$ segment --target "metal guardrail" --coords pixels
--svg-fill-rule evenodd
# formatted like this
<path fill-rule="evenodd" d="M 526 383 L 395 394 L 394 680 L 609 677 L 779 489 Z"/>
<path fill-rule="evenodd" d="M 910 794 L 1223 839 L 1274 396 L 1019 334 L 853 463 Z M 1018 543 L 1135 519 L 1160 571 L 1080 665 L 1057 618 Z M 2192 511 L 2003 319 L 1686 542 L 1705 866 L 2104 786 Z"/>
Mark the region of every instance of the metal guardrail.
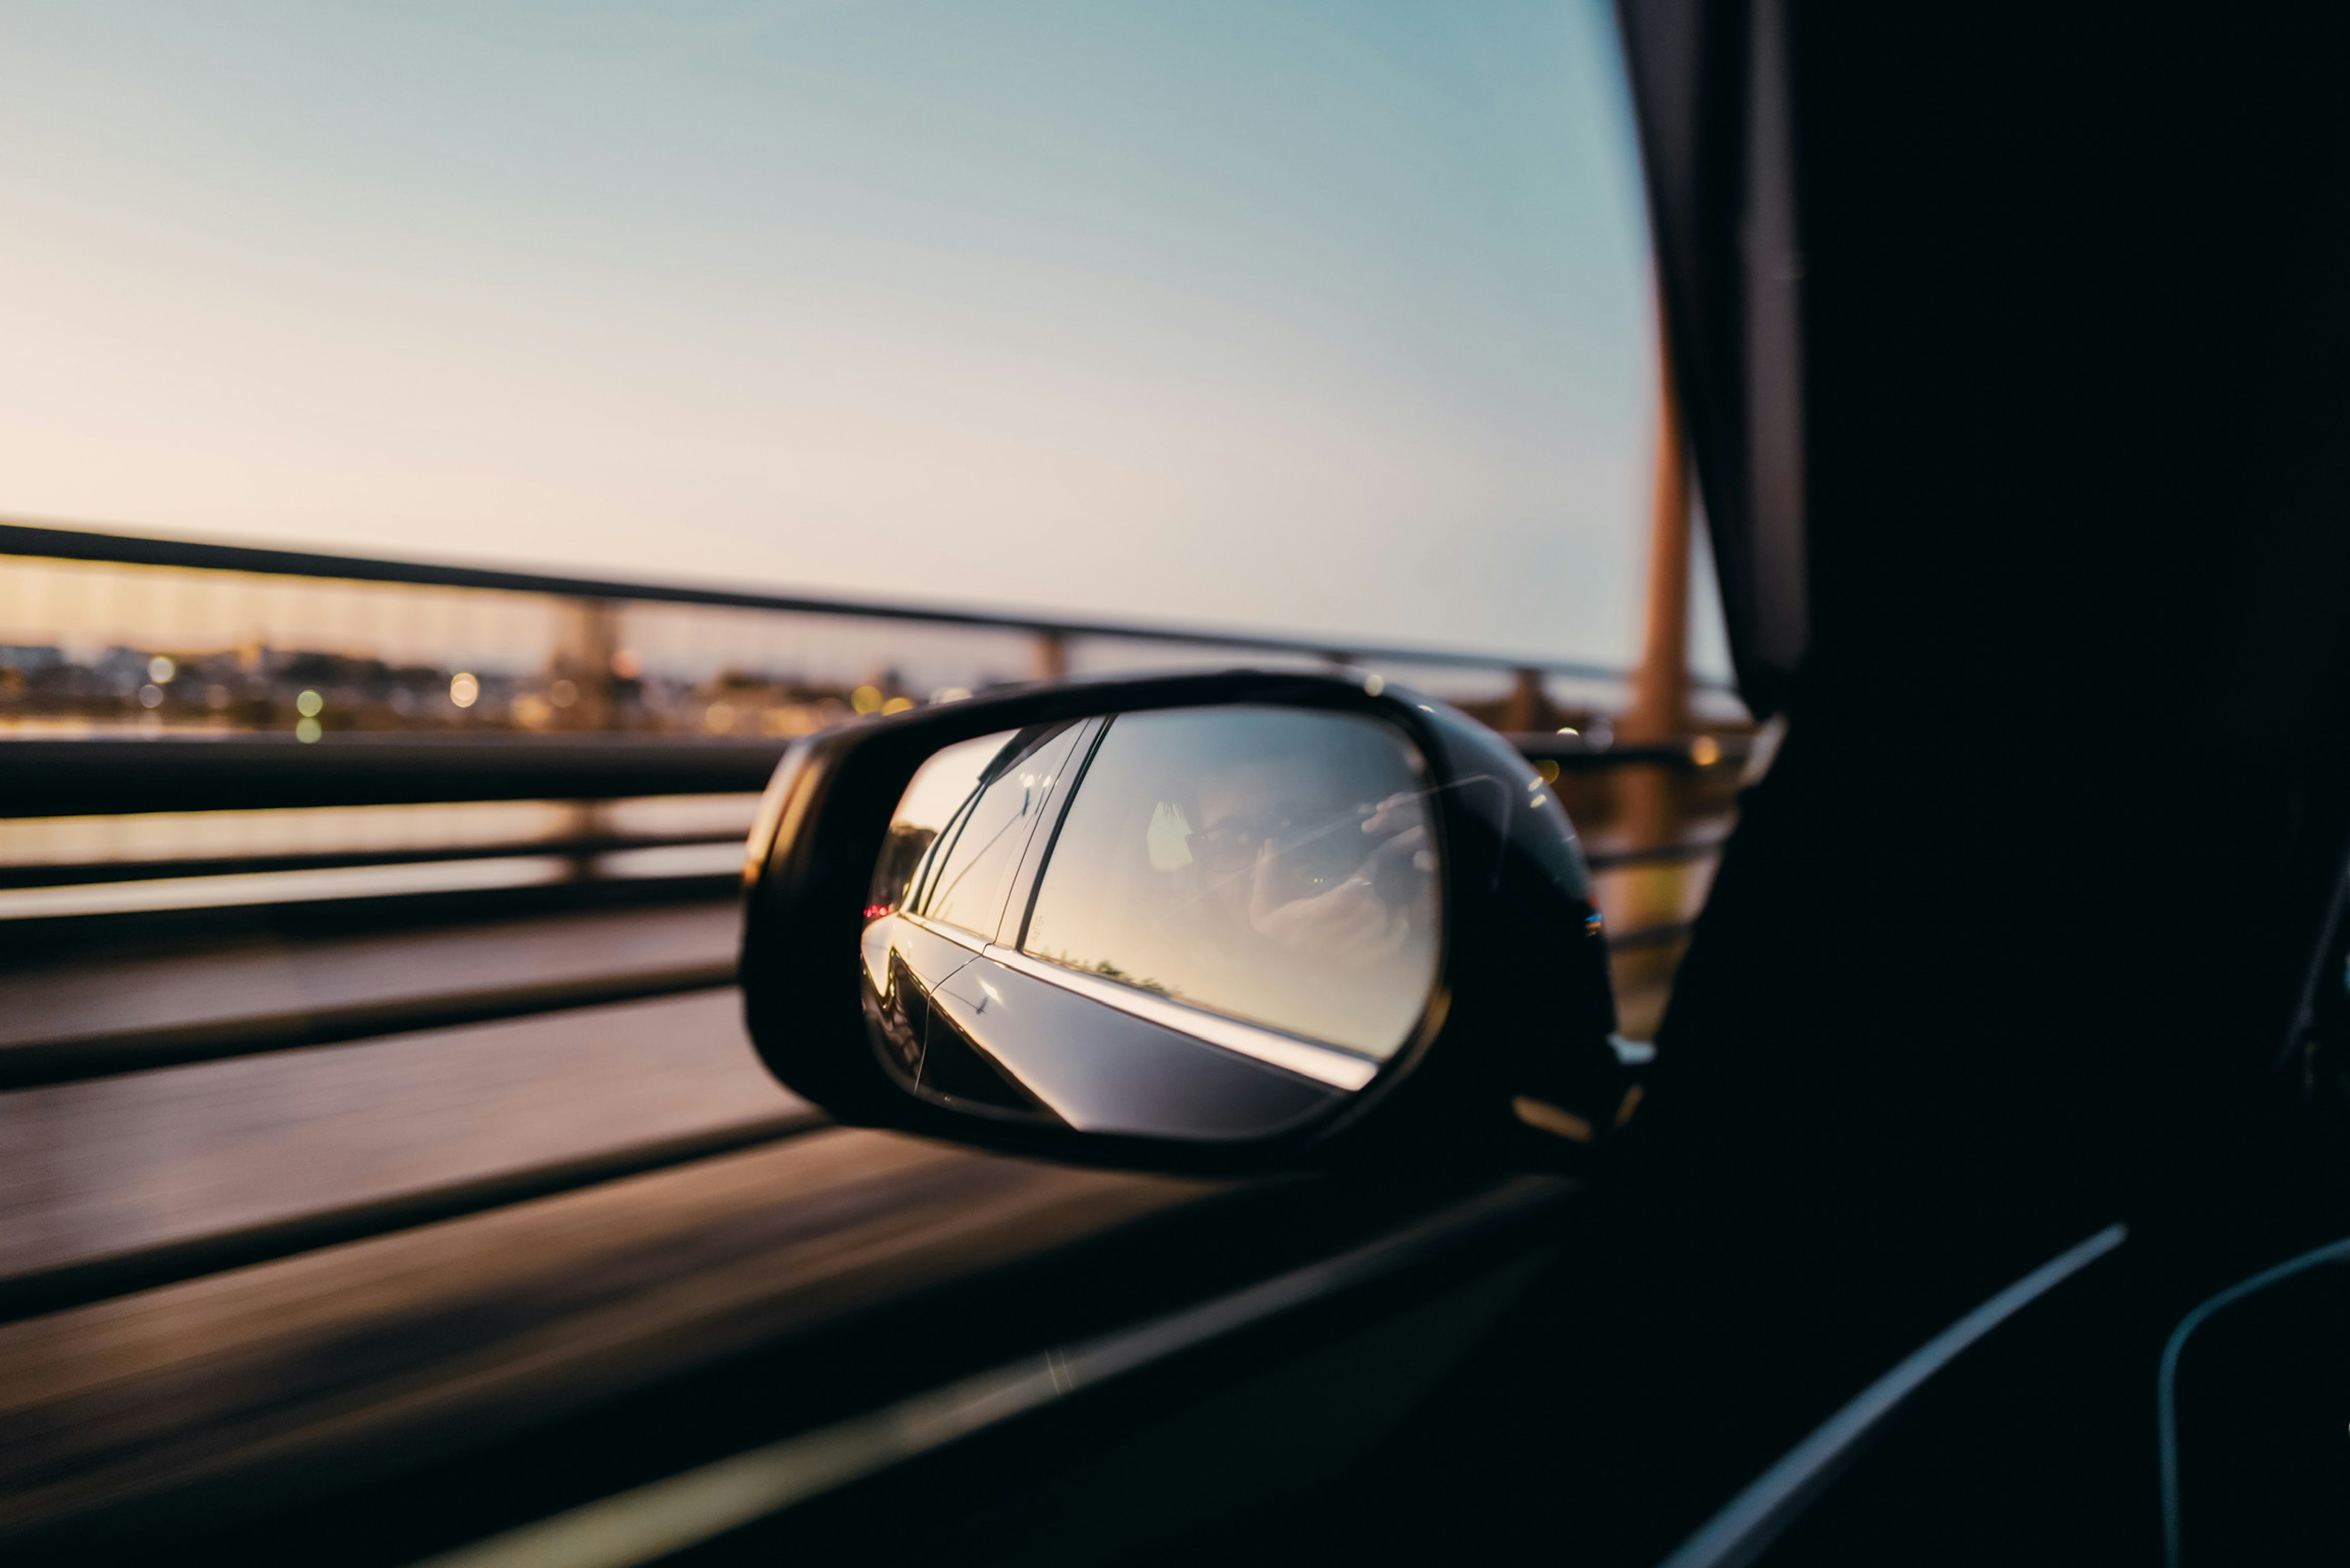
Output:
<path fill-rule="evenodd" d="M 0 865 L 0 891 L 32 887 L 90 887 L 102 881 L 153 881 L 172 877 L 242 877 L 316 870 L 347 870 L 376 865 L 442 865 L 459 860 L 506 860 L 516 856 L 552 856 L 578 862 L 640 848 L 677 848 L 743 842 L 741 832 L 650 832 L 646 834 L 520 840 L 497 844 L 456 844 L 440 848 L 367 848 L 282 856 L 231 856 L 178 860 L 98 860 L 54 865 Z M 1716 835 L 1635 848 L 1602 848 L 1584 854 L 1584 863 L 1596 872 L 1610 872 L 1630 865 L 1670 865 L 1675 860 L 1700 860 L 1721 850 L 1722 836 Z"/>
<path fill-rule="evenodd" d="M 138 1027 L 99 1034 L 0 1044 L 0 1092 L 202 1062 L 224 1060 L 425 1029 L 444 1028 L 729 986 L 736 980 L 732 961 L 623 971 L 562 981 L 442 991 L 387 1000 L 247 1014 L 201 1023 Z M 12 868 L 17 880 L 82 881 L 336 866 L 447 860 L 527 853 L 550 856 L 655 844 L 733 842 L 733 836 L 683 835 L 663 839 L 550 840 L 526 846 L 502 846 L 282 857 L 267 861 L 129 862 L 87 867 Z M 102 922 L 106 933 L 222 929 L 221 911 L 192 908 L 187 910 L 56 918 L 47 924 Z M 1711 835 L 1665 845 L 1592 852 L 1586 861 L 1595 871 L 1686 861 L 1718 853 L 1727 836 Z M 1610 949 L 1627 952 L 1670 945 L 1688 935 L 1690 925 L 1679 923 L 1609 934 Z M 732 875 L 674 877 L 666 897 L 726 898 L 737 881 Z M 445 919 L 492 912 L 493 898 L 478 894 L 431 898 L 424 912 Z M 399 896 L 346 899 L 355 916 L 379 915 L 397 925 Z M 577 908 L 602 888 L 551 888 L 557 908 Z M 317 924 L 318 906 L 304 908 L 306 923 Z"/>
<path fill-rule="evenodd" d="M 304 743 L 286 734 L 0 741 L 0 817 L 554 800 L 588 803 L 633 797 L 754 793 L 764 785 L 787 742 L 630 734 L 514 735 L 355 732 Z M 723 845 L 735 835 L 698 831 L 624 835 L 602 829 L 591 815 L 572 834 L 436 846 L 209 856 L 168 856 L 0 867 L 0 892 L 421 866 L 525 858 L 574 867 L 559 887 L 477 887 L 467 892 L 355 890 L 340 899 L 353 915 L 371 907 L 391 920 L 432 917 L 455 903 L 544 905 L 601 896 L 723 896 L 733 875 L 677 867 L 634 875 L 635 888 L 599 885 L 630 852 Z M 1738 736 L 1601 749 L 1566 734 L 1520 733 L 1508 737 L 1550 776 L 1655 765 L 1685 774 L 1737 763 L 1745 746 Z M 145 902 L 18 912 L 15 928 L 23 939 L 26 921 L 78 929 L 84 945 L 109 930 L 161 933 L 208 918 L 192 892 L 184 910 Z M 1591 854 L 1593 870 L 1674 863 L 1714 854 L 1719 841 L 1704 838 Z M 236 897 L 213 891 L 211 903 L 254 904 L 259 889 Z M 310 919 L 330 914 L 312 902 Z"/>
<path fill-rule="evenodd" d="M 634 797 L 754 793 L 764 786 L 786 741 L 621 734 L 510 735 L 340 732 L 306 744 L 286 734 L 0 741 L 0 816 L 20 817 L 537 800 L 591 802 Z M 357 894 L 344 903 L 380 907 L 386 919 L 422 918 L 465 904 L 570 902 L 588 897 L 608 856 L 726 843 L 735 836 L 704 831 L 625 835 L 598 830 L 591 816 L 572 835 L 452 845 L 209 857 L 163 857 L 0 867 L 0 891 L 538 857 L 571 862 L 578 874 L 560 888 L 478 888 L 467 894 Z M 1745 750 L 1739 736 L 1600 749 L 1568 735 L 1520 733 L 1509 737 L 1528 758 L 1555 775 L 1655 766 L 1686 774 L 1736 763 Z M 161 933 L 204 914 L 146 908 L 41 916 L 43 924 L 76 924 L 92 940 L 101 926 Z M 1591 854 L 1595 871 L 1685 861 L 1717 852 L 1719 840 L 1701 838 Z M 598 887 L 602 896 L 722 896 L 733 877 L 681 871 L 656 876 L 631 888 Z M 1625 933 L 1616 945 L 1637 943 L 1639 933 Z"/>
<path fill-rule="evenodd" d="M 1614 682 L 1627 678 L 1620 669 L 1587 661 L 1372 643 L 1357 639 L 1284 637 L 1239 628 L 1092 620 L 842 597 L 764 592 L 686 584 L 611 579 L 97 533 L 14 520 L 0 523 L 0 555 L 539 594 L 577 599 L 678 604 L 828 615 L 1033 633 L 1253 650 L 1346 661 L 1365 659 L 1428 666 L 1516 670 Z M 1706 689 L 1730 690 L 1727 680 L 1700 680 Z"/>
<path fill-rule="evenodd" d="M 762 791 L 787 743 L 783 739 L 735 740 L 617 734 L 554 736 L 336 732 L 307 745 L 286 734 L 0 740 L 0 816 L 26 817 L 176 811 L 518 800 L 590 800 L 672 794 Z"/>
<path fill-rule="evenodd" d="M 653 795 L 759 792 L 788 743 L 782 739 L 738 740 L 619 734 L 564 736 L 338 732 L 306 744 L 286 734 L 0 740 L 0 818 L 127 813 L 537 799 L 588 800 Z M 1696 742 L 1596 749 L 1571 737 L 1518 733 L 1508 737 L 1529 759 L 1575 773 L 1653 764 L 1687 772 L 1742 759 L 1742 742 L 1707 741 L 1715 761 L 1700 762 Z"/>
<path fill-rule="evenodd" d="M 556 857 L 583 866 L 604 857 L 636 851 L 743 843 L 744 834 L 731 832 L 562 836 L 395 849 L 0 865 L 0 891 L 166 879 L 439 864 L 522 857 Z"/>
<path fill-rule="evenodd" d="M 595 802 L 636 797 L 754 793 L 763 788 L 788 741 L 622 732 L 552 734 L 334 732 L 307 742 L 284 732 L 0 740 L 0 818 L 537 800 Z M 1090 622 L 875 602 L 556 576 L 106 535 L 0 522 L 0 553 L 130 564 L 806 612 L 1251 649 L 1622 679 L 1622 671 L 1571 661 L 1513 662 L 1504 657 L 1259 637 L 1217 629 Z M 356 897 L 302 909 L 307 924 L 449 919 L 604 898 L 723 897 L 733 877 L 680 873 L 634 888 L 598 886 L 598 857 L 637 850 L 723 844 L 731 833 L 612 834 L 588 817 L 568 836 L 460 845 L 129 859 L 0 867 L 0 889 L 44 888 L 539 857 L 576 862 L 580 875 L 558 887 Z M 360 1008 L 0 1051 L 0 1090 L 726 984 L 732 975 L 714 969 L 606 977 L 597 982 L 450 996 L 390 1008 Z M 1548 776 L 1653 766 L 1686 774 L 1740 762 L 1746 742 L 1736 735 L 1607 748 L 1570 732 L 1515 732 L 1507 737 Z M 210 909 L 46 915 L 29 924 L 78 928 L 83 944 L 110 933 L 170 935 L 221 921 Z M 1719 837 L 1592 853 L 1595 871 L 1688 860 L 1718 852 Z M 1615 935 L 1611 944 L 1627 950 L 1679 940 L 1686 925 Z M 47 941 L 18 922 L 18 940 Z"/>

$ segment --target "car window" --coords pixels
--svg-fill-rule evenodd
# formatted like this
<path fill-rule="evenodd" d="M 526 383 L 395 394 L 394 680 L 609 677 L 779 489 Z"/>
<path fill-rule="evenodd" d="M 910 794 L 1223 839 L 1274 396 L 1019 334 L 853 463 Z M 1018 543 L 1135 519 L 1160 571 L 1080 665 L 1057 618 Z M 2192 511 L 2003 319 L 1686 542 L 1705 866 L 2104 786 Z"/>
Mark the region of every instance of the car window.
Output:
<path fill-rule="evenodd" d="M 920 913 L 990 939 L 994 935 L 1014 874 L 1054 784 L 1068 763 L 1081 727 L 1063 724 L 1039 733 L 1024 732 L 1003 746 L 986 772 L 986 780 L 951 827 L 948 844 L 926 876 L 920 892 Z"/>
<path fill-rule="evenodd" d="M 916 907 L 929 873 L 938 858 L 931 851 L 977 793 L 988 766 L 1017 732 L 1003 731 L 944 748 L 923 763 L 907 787 L 894 814 L 876 868 L 868 903 L 875 912 Z"/>
<path fill-rule="evenodd" d="M 1424 816 L 1425 784 L 1418 754 L 1399 732 L 1369 718 L 1270 709 L 1229 708 L 1123 715 L 1112 722 L 1090 761 L 1047 861 L 1022 943 L 1029 955 L 1378 1058 L 1394 1054 L 1419 1023 L 1434 981 L 1438 942 L 1434 844 Z"/>

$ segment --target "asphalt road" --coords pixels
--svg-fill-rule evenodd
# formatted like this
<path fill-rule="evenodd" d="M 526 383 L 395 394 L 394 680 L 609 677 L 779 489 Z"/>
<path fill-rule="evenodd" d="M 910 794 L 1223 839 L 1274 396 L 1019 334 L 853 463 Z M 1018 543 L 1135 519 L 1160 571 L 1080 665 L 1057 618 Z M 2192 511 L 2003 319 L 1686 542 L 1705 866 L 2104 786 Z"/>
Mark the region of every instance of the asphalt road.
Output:
<path fill-rule="evenodd" d="M 760 1066 L 743 1031 L 736 992 L 721 988 L 109 1076 L 0 1094 L 0 1280 L 67 1264 L 806 1110 Z M 120 1041 L 144 1030 L 236 1029 L 241 1018 L 269 1021 L 518 989 L 725 968 L 734 955 L 738 916 L 732 901 L 606 910 L 418 932 L 270 943 L 56 966 L 8 980 L 0 1050 L 62 1041 Z M 1624 1023 L 1636 1033 L 1652 1027 L 1662 992 L 1651 980 L 1623 995 Z"/>
<path fill-rule="evenodd" d="M 362 1206 L 392 1203 L 736 1128 L 807 1127 L 777 1141 L 343 1241 L 258 1251 L 246 1265 L 163 1282 L 0 1324 L 0 1532 L 79 1516 L 232 1469 L 408 1449 L 437 1433 L 543 1417 L 547 1407 L 700 1364 L 795 1323 L 852 1312 L 918 1282 L 993 1269 L 1211 1191 L 1199 1184 L 1012 1161 L 884 1134 L 824 1127 L 767 1075 L 747 1043 L 732 986 L 708 983 L 669 994 L 16 1089 L 0 1096 L 0 1291 L 75 1270 L 102 1270 Z M 0 1053 L 67 1040 L 121 1042 L 192 1026 L 233 1035 L 244 1023 L 398 1014 L 446 995 L 505 995 L 641 976 L 723 974 L 735 950 L 732 900 L 602 910 L 418 932 L 256 942 L 45 966 L 9 977 Z M 1652 1020 L 1662 996 L 1653 985 L 1624 996 L 1627 1026 Z"/>

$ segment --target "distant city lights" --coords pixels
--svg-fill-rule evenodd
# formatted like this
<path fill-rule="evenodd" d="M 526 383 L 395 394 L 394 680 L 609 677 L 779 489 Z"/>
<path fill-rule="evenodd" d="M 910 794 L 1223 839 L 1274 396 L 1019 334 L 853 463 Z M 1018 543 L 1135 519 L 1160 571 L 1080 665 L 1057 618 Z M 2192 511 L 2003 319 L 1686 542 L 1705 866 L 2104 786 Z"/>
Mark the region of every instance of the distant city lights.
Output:
<path fill-rule="evenodd" d="M 173 568 L 172 625 L 142 625 L 139 596 L 112 589 L 144 578 L 104 563 L 11 568 L 0 583 L 16 590 L 22 612 L 0 642 L 0 731 L 42 732 L 61 727 L 201 733 L 324 732 L 329 706 L 336 732 L 591 732 L 789 739 L 844 722 L 968 700 L 1049 670 L 1070 670 L 1067 639 L 908 632 L 903 645 L 874 628 L 785 613 L 752 620 L 700 607 L 578 605 L 547 594 L 524 604 L 396 586 L 349 584 L 355 611 L 336 624 L 298 625 L 315 608 L 291 585 L 272 585 L 259 596 L 221 574 Z M 1547 722 L 1595 750 L 1607 744 L 1607 718 L 1580 705 L 1549 704 Z M 1487 722 L 1499 722 L 1506 703 L 1464 686 L 1448 696 Z M 1385 675 L 1351 668 L 1343 676 L 1378 697 L 1399 691 Z M 1139 652 L 1102 638 L 1103 670 L 1119 669 Z M 33 593 L 47 573 L 87 592 Z M 1744 752 L 1727 738 L 1716 742 L 1725 762 Z M 1680 742 L 1702 763 L 1705 751 L 1692 737 Z M 1094 668 L 1090 644 L 1076 663 Z"/>

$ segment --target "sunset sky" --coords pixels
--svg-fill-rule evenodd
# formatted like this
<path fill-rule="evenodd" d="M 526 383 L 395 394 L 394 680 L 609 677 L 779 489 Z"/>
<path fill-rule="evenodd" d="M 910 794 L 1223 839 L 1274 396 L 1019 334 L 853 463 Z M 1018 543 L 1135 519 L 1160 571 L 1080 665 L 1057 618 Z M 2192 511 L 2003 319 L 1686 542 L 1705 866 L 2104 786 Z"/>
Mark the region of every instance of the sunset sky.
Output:
<path fill-rule="evenodd" d="M 1465 5 L 1271 0 L 1137 5 L 858 0 L 641 5 L 16 2 L 0 25 L 0 514 L 143 531 L 1314 633 L 1623 662 L 1634 650 L 1654 370 L 1642 206 L 1611 22 L 1600 0 Z"/>

